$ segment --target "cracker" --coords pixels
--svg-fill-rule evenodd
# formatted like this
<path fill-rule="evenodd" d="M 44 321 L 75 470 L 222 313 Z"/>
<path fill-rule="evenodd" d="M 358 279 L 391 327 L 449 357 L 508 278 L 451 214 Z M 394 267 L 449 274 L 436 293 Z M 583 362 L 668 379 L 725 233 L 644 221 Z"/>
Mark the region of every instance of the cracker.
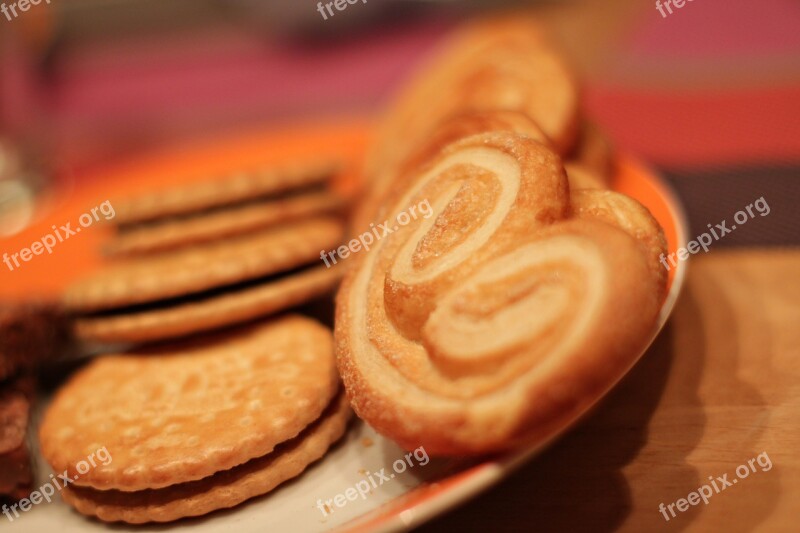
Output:
<path fill-rule="evenodd" d="M 343 269 L 320 266 L 264 284 L 191 302 L 149 311 L 135 312 L 107 317 L 94 317 L 75 320 L 75 332 L 78 337 L 85 340 L 114 343 L 127 342 L 143 342 L 180 336 L 246 321 L 287 309 L 305 302 L 332 290 L 341 277 Z"/>
<path fill-rule="evenodd" d="M 336 165 L 328 161 L 311 161 L 276 167 L 270 167 L 221 177 L 213 180 L 197 183 L 193 183 L 170 189 L 151 192 L 145 195 L 125 201 L 116 201 L 114 222 L 119 225 L 136 223 L 201 211 L 211 208 L 233 204 L 257 197 L 265 197 L 279 195 L 290 191 L 322 184 L 329 180 L 336 169 Z"/>
<path fill-rule="evenodd" d="M 72 311 L 89 312 L 133 305 L 181 296 L 264 276 L 294 268 L 318 258 L 321 250 L 329 249 L 339 244 L 345 232 L 341 221 L 328 217 L 319 217 L 266 230 L 253 235 L 244 236 L 222 242 L 187 248 L 171 253 L 127 261 L 111 267 L 68 288 L 64 297 L 64 305 Z"/>
<path fill-rule="evenodd" d="M 75 484 L 103 490 L 139 491 L 198 480 L 270 453 L 276 445 L 293 438 L 320 416 L 337 391 L 338 378 L 333 361 L 331 331 L 306 317 L 291 316 L 272 322 L 181 345 L 164 346 L 146 352 L 108 356 L 95 360 L 75 375 L 58 392 L 44 416 L 40 431 L 41 453 L 56 472 L 68 471 Z M 80 474 L 76 465 L 104 446 L 113 459 Z"/>
<path fill-rule="evenodd" d="M 294 197 L 269 201 L 264 201 L 228 208 L 223 210 L 201 213 L 184 218 L 172 219 L 136 226 L 122 232 L 108 244 L 105 250 L 108 255 L 127 255 L 158 252 L 181 246 L 192 245 L 229 237 L 318 214 L 334 212 L 343 206 L 343 200 L 330 192 L 312 192 Z"/>
<path fill-rule="evenodd" d="M 307 428 L 296 438 L 280 445 L 271 453 L 234 468 L 200 480 L 161 489 L 136 492 L 101 491 L 85 488 L 67 488 L 62 491 L 63 499 L 83 514 L 93 516 L 108 522 L 120 521 L 137 524 L 148 522 L 167 522 L 186 517 L 203 515 L 219 509 L 232 507 L 254 497 L 270 492 L 282 483 L 301 474 L 307 466 L 321 458 L 332 444 L 344 434 L 347 423 L 352 413 L 345 396 L 342 392 L 332 403 L 322 417 Z"/>

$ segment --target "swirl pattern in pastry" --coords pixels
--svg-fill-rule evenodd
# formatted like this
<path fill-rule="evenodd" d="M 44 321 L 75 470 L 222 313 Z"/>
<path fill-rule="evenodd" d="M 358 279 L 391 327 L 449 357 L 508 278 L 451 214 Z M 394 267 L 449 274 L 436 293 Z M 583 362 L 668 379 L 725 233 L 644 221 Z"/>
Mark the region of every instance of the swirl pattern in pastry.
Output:
<path fill-rule="evenodd" d="M 576 217 L 561 159 L 548 147 L 524 135 L 503 132 L 470 136 L 445 147 L 438 156 L 421 168 L 402 194 L 391 197 L 389 213 L 393 215 L 418 202 L 428 200 L 434 213 L 380 240 L 370 252 L 360 256 L 347 275 L 337 299 L 336 342 L 339 369 L 355 412 L 379 431 L 407 447 L 424 446 L 428 453 L 454 455 L 485 453 L 545 439 L 602 395 L 633 363 L 652 332 L 663 295 L 664 279 L 653 274 L 644 239 L 623 220 L 609 220 L 602 208 L 592 209 L 593 196 L 583 194 Z M 660 233 L 657 223 L 650 231 Z"/>

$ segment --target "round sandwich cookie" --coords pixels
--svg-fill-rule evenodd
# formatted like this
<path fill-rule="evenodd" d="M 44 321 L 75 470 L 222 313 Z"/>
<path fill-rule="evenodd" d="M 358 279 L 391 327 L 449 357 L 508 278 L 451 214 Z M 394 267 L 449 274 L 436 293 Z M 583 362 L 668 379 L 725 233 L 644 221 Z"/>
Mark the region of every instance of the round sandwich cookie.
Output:
<path fill-rule="evenodd" d="M 183 248 L 173 252 L 127 260 L 114 265 L 70 286 L 64 295 L 63 302 L 66 308 L 74 313 L 88 313 L 154 302 L 201 292 L 287 271 L 319 259 L 320 251 L 338 246 L 344 235 L 344 224 L 334 217 L 315 217 L 219 242 Z"/>
<path fill-rule="evenodd" d="M 296 437 L 277 446 L 271 453 L 202 479 L 158 489 L 151 489 L 135 492 L 124 492 L 117 490 L 99 490 L 83 487 L 67 487 L 61 493 L 65 501 L 81 513 L 109 522 L 120 521 L 135 524 L 173 521 L 181 518 L 199 516 L 218 510 L 232 507 L 254 497 L 268 493 L 284 482 L 300 475 L 311 464 L 323 457 L 331 445 L 342 437 L 352 413 L 344 393 L 340 393 L 322 415 Z"/>
<path fill-rule="evenodd" d="M 67 471 L 76 486 L 128 492 L 156 489 L 199 480 L 269 454 L 280 444 L 296 437 L 322 414 L 337 392 L 339 381 L 334 362 L 331 331 L 311 318 L 288 316 L 270 322 L 128 354 L 99 357 L 76 373 L 59 389 L 44 414 L 39 433 L 42 456 L 56 472 Z M 80 467 L 100 449 L 111 458 L 88 469 Z"/>
<path fill-rule="evenodd" d="M 196 297 L 189 301 L 141 311 L 124 311 L 108 316 L 82 317 L 74 320 L 74 332 L 77 338 L 87 341 L 110 343 L 139 343 L 184 336 L 246 321 L 276 313 L 304 303 L 331 292 L 340 280 L 344 270 L 340 267 L 317 266 L 298 271 L 276 279 L 246 287 L 227 290 L 221 294 Z"/>
<path fill-rule="evenodd" d="M 146 254 L 162 252 L 184 246 L 195 245 L 260 230 L 272 226 L 326 213 L 333 213 L 341 210 L 344 205 L 343 199 L 330 192 L 321 191 L 307 193 L 280 199 L 252 202 L 227 208 L 201 212 L 177 218 L 170 218 L 145 224 L 140 224 L 123 228 L 103 249 L 107 255 L 116 256 Z"/>
<path fill-rule="evenodd" d="M 233 205 L 258 198 L 262 199 L 279 197 L 290 192 L 322 186 L 330 181 L 337 168 L 335 163 L 328 161 L 309 161 L 240 172 L 211 180 L 149 193 L 130 199 L 116 200 L 114 223 L 118 225 L 126 225 L 200 212 L 214 208 Z"/>

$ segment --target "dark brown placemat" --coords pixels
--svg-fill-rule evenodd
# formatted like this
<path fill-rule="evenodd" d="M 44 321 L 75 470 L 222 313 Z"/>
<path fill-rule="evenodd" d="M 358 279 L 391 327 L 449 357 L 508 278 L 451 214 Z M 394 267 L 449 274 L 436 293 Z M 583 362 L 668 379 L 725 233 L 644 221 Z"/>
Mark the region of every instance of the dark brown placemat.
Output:
<path fill-rule="evenodd" d="M 750 246 L 777 246 L 800 245 L 800 164 L 720 168 L 700 170 L 666 170 L 662 171 L 684 204 L 690 224 L 689 240 L 708 230 L 707 224 L 715 226 L 725 220 L 728 228 L 737 225 L 736 229 L 714 242 L 713 247 Z M 768 214 L 761 216 L 756 206 L 751 208 L 755 216 L 748 218 L 745 224 L 736 224 L 734 217 L 738 211 L 742 210 L 762 197 L 769 208 Z M 745 216 L 739 215 L 739 219 L 743 220 Z"/>

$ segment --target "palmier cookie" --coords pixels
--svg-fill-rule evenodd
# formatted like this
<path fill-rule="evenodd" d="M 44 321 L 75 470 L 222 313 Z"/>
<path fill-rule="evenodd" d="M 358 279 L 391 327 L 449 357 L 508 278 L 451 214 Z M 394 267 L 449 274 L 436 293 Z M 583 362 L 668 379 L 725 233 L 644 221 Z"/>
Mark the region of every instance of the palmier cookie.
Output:
<path fill-rule="evenodd" d="M 342 222 L 332 217 L 319 217 L 264 230 L 253 235 L 242 236 L 221 242 L 185 248 L 174 252 L 130 260 L 113 265 L 69 287 L 64 296 L 64 305 L 72 311 L 91 312 L 151 302 L 190 294 L 273 274 L 294 268 L 318 259 L 320 250 L 332 248 L 341 241 L 344 231 Z"/>
<path fill-rule="evenodd" d="M 104 249 L 106 254 L 117 256 L 160 252 L 188 245 L 194 245 L 239 235 L 307 217 L 338 211 L 344 206 L 343 200 L 334 194 L 326 191 L 317 191 L 279 199 L 253 202 L 242 205 L 199 213 L 178 218 L 171 218 L 146 224 L 141 224 L 126 228 L 113 238 Z"/>
<path fill-rule="evenodd" d="M 329 293 L 333 290 L 343 274 L 343 268 L 319 266 L 292 272 L 285 276 L 242 288 L 230 288 L 221 294 L 193 297 L 188 301 L 170 305 L 162 305 L 155 309 L 131 310 L 113 314 L 78 318 L 74 320 L 74 332 L 78 338 L 89 341 L 109 343 L 139 343 L 178 337 L 244 322 L 288 309 Z"/>
<path fill-rule="evenodd" d="M 272 322 L 181 345 L 165 346 L 147 352 L 101 357 L 80 370 L 57 393 L 45 413 L 40 430 L 41 453 L 56 472 L 67 471 L 74 484 L 102 490 L 139 491 L 195 481 L 269 454 L 279 444 L 293 438 L 320 416 L 339 388 L 333 357 L 330 331 L 319 323 L 305 317 L 291 316 Z M 103 446 L 113 459 L 81 473 L 76 465 Z"/>
<path fill-rule="evenodd" d="M 572 218 L 566 175 L 558 157 L 542 144 L 510 132 L 473 136 L 448 146 L 421 174 L 402 197 L 391 199 L 391 215 L 427 198 L 435 214 L 392 233 L 350 267 L 337 298 L 335 337 L 339 370 L 355 412 L 376 429 L 407 448 L 420 446 L 437 455 L 477 454 L 546 441 L 601 397 L 631 366 L 652 335 L 663 292 L 639 243 L 624 231 L 602 221 Z"/>
<path fill-rule="evenodd" d="M 420 140 L 406 158 L 393 167 L 389 165 L 382 167 L 381 172 L 387 175 L 386 179 L 376 179 L 367 184 L 368 191 L 357 207 L 353 220 L 353 228 L 367 228 L 370 222 L 384 221 L 386 206 L 381 200 L 389 193 L 399 194 L 416 170 L 435 158 L 444 147 L 456 141 L 472 135 L 492 132 L 507 131 L 515 132 L 550 146 L 551 142 L 531 118 L 521 112 L 500 110 L 466 112 L 447 117 L 437 125 L 431 135 Z"/>
<path fill-rule="evenodd" d="M 100 491 L 84 487 L 67 487 L 61 493 L 65 501 L 83 514 L 96 517 L 107 522 L 121 521 L 137 524 L 149 522 L 167 522 L 186 517 L 199 516 L 220 509 L 232 507 L 254 497 L 268 493 L 282 483 L 301 474 L 307 466 L 321 458 L 332 444 L 343 435 L 352 412 L 344 394 L 340 393 L 319 419 L 314 422 L 293 439 L 278 445 L 272 452 L 230 469 L 199 480 L 159 489 L 130 492 L 111 490 Z"/>
<path fill-rule="evenodd" d="M 297 190 L 321 186 L 329 181 L 336 169 L 336 164 L 329 161 L 308 161 L 308 162 L 266 167 L 249 171 L 244 171 L 231 175 L 223 175 L 209 181 L 197 182 L 164 190 L 156 191 L 131 199 L 114 201 L 115 211 L 114 224 L 125 225 L 199 212 L 210 209 L 239 203 L 257 198 L 266 198 L 279 196 Z"/>
<path fill-rule="evenodd" d="M 406 158 L 418 140 L 429 137 L 434 128 L 446 117 L 463 112 L 505 110 L 521 112 L 531 118 L 542 130 L 560 154 L 567 154 L 575 144 L 579 122 L 579 92 L 577 83 L 561 57 L 546 43 L 536 25 L 524 18 L 515 20 L 504 18 L 472 23 L 456 33 L 443 48 L 415 77 L 401 93 L 377 132 L 376 139 L 367 159 L 366 174 L 370 180 L 393 178 L 380 171 L 388 166 L 393 167 Z"/>
<path fill-rule="evenodd" d="M 572 190 L 570 194 L 572 210 L 575 217 L 585 219 L 593 219 L 605 222 L 621 229 L 638 241 L 648 260 L 650 270 L 654 278 L 659 279 L 659 285 L 666 293 L 667 272 L 660 262 L 660 257 L 667 253 L 667 242 L 662 228 L 647 208 L 634 199 L 623 194 L 609 190 L 588 189 L 584 190 Z"/>

